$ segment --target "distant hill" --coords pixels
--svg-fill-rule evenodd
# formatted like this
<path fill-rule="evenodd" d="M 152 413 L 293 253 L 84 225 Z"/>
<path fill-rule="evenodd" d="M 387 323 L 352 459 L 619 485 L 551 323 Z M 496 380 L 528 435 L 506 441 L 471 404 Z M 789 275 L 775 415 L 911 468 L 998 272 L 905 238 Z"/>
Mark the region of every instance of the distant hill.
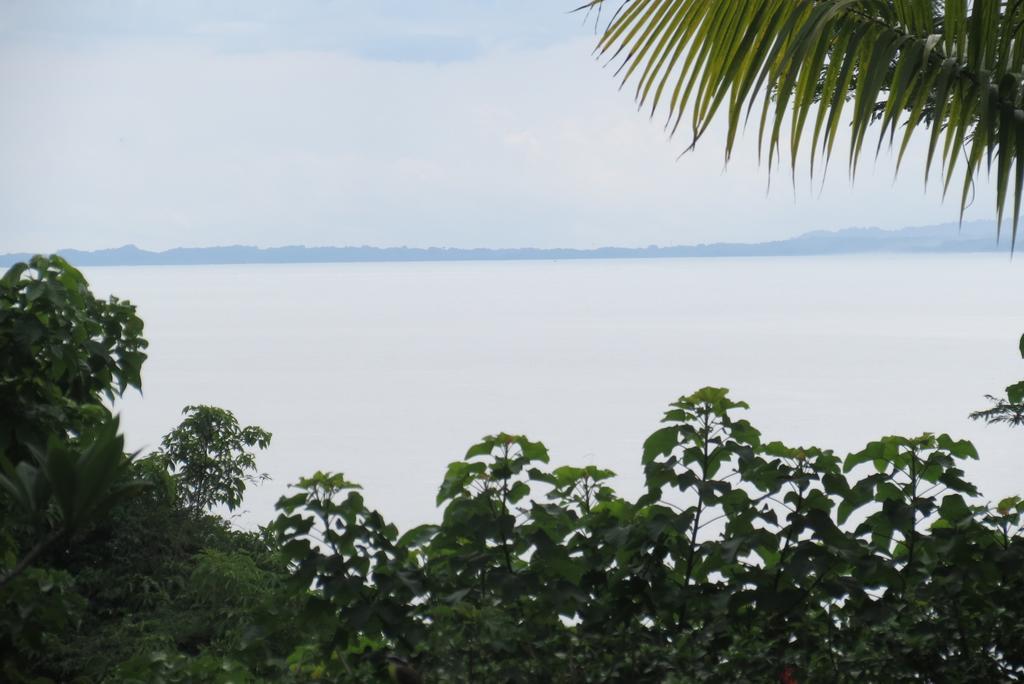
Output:
<path fill-rule="evenodd" d="M 607 247 L 592 249 L 561 249 L 521 248 L 503 249 L 336 247 L 289 246 L 268 248 L 241 246 L 178 248 L 157 252 L 143 250 L 133 245 L 93 251 L 68 249 L 57 252 L 77 266 L 190 265 L 278 263 L 377 262 L 500 260 L 544 260 L 691 257 L 835 255 L 865 253 L 930 253 L 1009 252 L 1010 236 L 1004 234 L 997 244 L 995 224 L 991 221 L 975 221 L 959 227 L 956 223 L 889 230 L 874 228 L 851 228 L 835 231 L 813 231 L 790 239 L 757 243 L 719 243 L 679 246 L 635 248 Z M 0 266 L 7 266 L 30 257 L 27 253 L 0 254 Z"/>

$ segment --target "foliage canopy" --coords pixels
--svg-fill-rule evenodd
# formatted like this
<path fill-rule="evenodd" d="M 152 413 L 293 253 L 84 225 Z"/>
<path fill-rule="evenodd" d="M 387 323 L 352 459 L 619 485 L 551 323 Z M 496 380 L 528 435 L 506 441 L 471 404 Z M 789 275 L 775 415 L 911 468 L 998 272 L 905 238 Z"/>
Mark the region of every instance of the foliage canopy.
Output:
<path fill-rule="evenodd" d="M 175 474 L 174 480 L 179 498 L 188 509 L 194 512 L 208 510 L 218 505 L 225 505 L 232 511 L 240 505 L 247 485 L 264 481 L 268 476 L 255 473 L 256 467 L 255 455 L 250 448 L 266 449 L 269 445 L 272 435 L 258 426 L 241 427 L 231 411 L 204 405 L 185 406 L 182 412 L 186 417 L 179 426 L 163 438 L 160 449 L 150 457 Z"/>
<path fill-rule="evenodd" d="M 705 387 L 672 403 L 638 455 L 646 490 L 636 499 L 622 498 L 612 487 L 613 472 L 597 467 L 553 466 L 544 443 L 505 432 L 487 436 L 448 466 L 438 488 L 441 521 L 402 532 L 366 503 L 359 487 L 338 473 L 315 472 L 277 502 L 278 518 L 256 532 L 239 531 L 208 511 L 213 504 L 239 505 L 247 484 L 257 479 L 254 449 L 266 447 L 271 434 L 256 426 L 242 427 L 229 410 L 191 405 L 156 453 L 139 460 L 124 454 L 117 424 L 99 398 L 118 392 L 118 361 L 113 370 L 83 393 L 29 371 L 4 380 L 3 393 L 26 384 L 46 388 L 23 412 L 1 418 L 11 437 L 0 482 L 0 675 L 9 682 L 217 682 L 382 681 L 389 676 L 432 681 L 568 682 L 835 681 L 1018 681 L 1024 678 L 1024 500 L 1019 495 L 988 502 L 965 477 L 963 463 L 980 457 L 973 445 L 946 435 L 885 436 L 844 457 L 818 447 L 796 447 L 768 440 L 741 414 L 749 408 L 723 388 Z M 58 358 L 93 352 L 64 349 L 97 314 L 77 313 L 32 342 Z M 979 418 L 1016 425 L 1023 397 L 1016 382 Z M 114 329 L 107 350 L 144 341 L 123 325 Z M 85 280 L 62 261 L 39 262 L 74 285 Z M 0 319 L 0 340 L 11 340 L 22 310 Z M 9 276 L 0 297 L 16 302 L 25 281 Z"/>

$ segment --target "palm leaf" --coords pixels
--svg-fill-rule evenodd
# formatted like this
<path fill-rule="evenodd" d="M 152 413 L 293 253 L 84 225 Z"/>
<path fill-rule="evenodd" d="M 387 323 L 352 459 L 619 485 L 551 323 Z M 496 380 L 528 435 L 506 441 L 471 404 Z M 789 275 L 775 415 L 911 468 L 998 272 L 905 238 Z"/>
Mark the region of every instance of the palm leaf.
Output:
<path fill-rule="evenodd" d="M 781 153 L 784 130 L 789 138 L 788 153 L 793 174 L 805 143 L 812 176 L 818 160 L 828 164 L 842 130 L 839 122 L 849 120 L 849 171 L 854 176 L 871 129 L 878 128 L 877 155 L 883 146 L 897 149 L 897 170 L 915 133 L 927 136 L 926 183 L 937 159 L 944 193 L 956 176 L 961 178 L 960 217 L 969 203 L 975 179 L 983 167 L 996 179 L 997 240 L 1007 204 L 1012 201 L 1012 246 L 1015 242 L 1024 185 L 1024 44 L 1024 0 L 623 0 L 601 34 L 596 52 L 614 62 L 623 84 L 633 82 L 638 105 L 665 116 L 666 127 L 674 134 L 689 113 L 690 147 L 697 143 L 722 109 L 727 125 L 725 156 L 731 156 L 739 129 L 757 112 L 759 156 L 772 168 Z M 580 9 L 599 9 L 608 0 L 593 0 Z"/>

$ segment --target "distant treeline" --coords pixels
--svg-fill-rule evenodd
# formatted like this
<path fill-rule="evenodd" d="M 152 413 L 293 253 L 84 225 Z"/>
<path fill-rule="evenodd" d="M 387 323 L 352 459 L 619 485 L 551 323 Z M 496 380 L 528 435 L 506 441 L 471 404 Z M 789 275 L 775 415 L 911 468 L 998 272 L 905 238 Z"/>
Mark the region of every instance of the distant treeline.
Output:
<path fill-rule="evenodd" d="M 850 228 L 838 231 L 815 231 L 790 239 L 758 243 L 717 243 L 682 246 L 602 247 L 593 249 L 537 248 L 474 249 L 352 246 L 344 247 L 320 247 L 290 246 L 267 248 L 244 246 L 177 248 L 164 251 L 148 251 L 132 245 L 95 251 L 59 250 L 60 255 L 79 266 L 166 265 L 205 265 L 220 264 L 445 261 L 538 260 L 698 257 L 791 256 L 867 253 L 952 253 L 1009 251 L 1009 240 L 997 241 L 991 221 L 978 221 L 959 227 L 953 224 L 886 230 L 875 228 Z M 0 265 L 6 266 L 29 259 L 28 253 L 0 254 Z"/>

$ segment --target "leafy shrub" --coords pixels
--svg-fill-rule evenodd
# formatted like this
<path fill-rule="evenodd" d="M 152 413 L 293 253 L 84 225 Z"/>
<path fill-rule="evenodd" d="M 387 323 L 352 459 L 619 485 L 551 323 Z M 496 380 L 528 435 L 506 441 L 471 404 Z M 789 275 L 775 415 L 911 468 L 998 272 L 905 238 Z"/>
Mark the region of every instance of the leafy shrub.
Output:
<path fill-rule="evenodd" d="M 674 401 L 638 456 L 647 487 L 637 500 L 622 499 L 611 486 L 613 472 L 593 466 L 551 468 L 544 443 L 505 433 L 488 436 L 447 467 L 437 495 L 442 522 L 399 533 L 342 474 L 316 472 L 278 502 L 278 518 L 256 533 L 235 530 L 210 507 L 239 505 L 247 485 L 260 481 L 253 449 L 266 448 L 271 434 L 255 426 L 241 427 L 229 410 L 193 405 L 156 453 L 137 461 L 125 454 L 116 421 L 102 401 L 138 384 L 145 343 L 130 304 L 93 300 L 82 276 L 58 259 L 39 259 L 0 280 L 0 406 L 0 624 L 0 678 L 14 682 L 229 682 L 372 681 L 387 678 L 389 657 L 401 656 L 428 681 L 566 682 L 849 681 L 1018 681 L 1024 678 L 1024 499 L 1015 495 L 991 504 L 965 478 L 962 464 L 979 456 L 972 444 L 945 435 L 886 436 L 843 458 L 826 449 L 769 442 L 739 413 L 749 408 L 722 388 L 706 387 Z M 1019 427 L 1024 383 L 1017 383 L 972 418 Z"/>
<path fill-rule="evenodd" d="M 241 427 L 231 411 L 211 406 L 197 405 L 184 407 L 183 413 L 186 417 L 180 425 L 163 438 L 160 449 L 152 456 L 159 464 L 173 472 L 178 499 L 189 510 L 196 514 L 222 504 L 233 510 L 240 505 L 247 485 L 262 482 L 268 478 L 265 474 L 256 474 L 255 455 L 250 448 L 266 449 L 269 445 L 272 435 L 258 426 Z"/>
<path fill-rule="evenodd" d="M 299 484 L 304 493 L 282 499 L 277 528 L 302 584 L 313 587 L 307 606 L 325 609 L 319 640 L 335 677 L 374 661 L 383 650 L 399 650 L 437 681 L 851 681 L 1007 681 L 1024 677 L 1020 627 L 1022 575 L 1021 498 L 1012 497 L 988 506 L 963 476 L 960 462 L 979 457 L 971 444 L 947 436 L 885 437 L 842 459 L 825 450 L 762 442 L 759 432 L 734 412 L 748 408 L 719 388 L 704 388 L 673 403 L 663 426 L 646 440 L 642 460 L 648 491 L 633 503 L 617 497 L 607 482 L 612 473 L 592 467 L 544 469 L 549 457 L 542 443 L 503 433 L 485 439 L 449 466 L 437 496 L 445 511 L 440 525 L 419 527 L 399 538 L 340 475 L 320 474 Z M 313 542 L 314 519 L 322 522 L 323 545 Z"/>

